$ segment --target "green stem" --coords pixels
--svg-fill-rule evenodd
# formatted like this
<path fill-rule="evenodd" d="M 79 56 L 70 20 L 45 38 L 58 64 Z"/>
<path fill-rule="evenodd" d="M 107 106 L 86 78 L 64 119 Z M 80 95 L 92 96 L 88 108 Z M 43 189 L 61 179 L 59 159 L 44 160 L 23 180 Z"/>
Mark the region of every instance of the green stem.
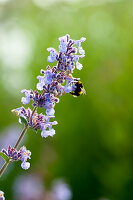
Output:
<path fill-rule="evenodd" d="M 22 132 L 15 145 L 14 148 L 17 149 L 20 143 L 26 132 L 28 128 L 28 124 L 26 124 L 26 125 Z"/>
<path fill-rule="evenodd" d="M 14 148 L 17 149 L 25 134 L 26 133 L 29 126 L 28 123 L 27 123 L 24 128 L 22 132 L 15 145 Z M 8 159 L 3 165 L 1 169 L 0 170 L 0 178 L 4 172 L 9 164 L 10 163 L 10 159 Z M 37 108 L 38 107 L 34 107 L 34 108 L 32 112 L 31 117 L 33 116 Z"/>
<path fill-rule="evenodd" d="M 19 145 L 25 134 L 28 128 L 28 123 L 27 123 L 20 136 L 14 147 L 15 148 L 17 149 Z M 33 112 L 32 110 L 31 119 L 32 117 L 35 112 L 37 108 L 38 107 L 34 107 Z"/>
<path fill-rule="evenodd" d="M 0 178 L 4 172 L 5 171 L 7 167 L 10 162 L 10 160 L 9 160 L 5 162 L 2 167 L 0 171 Z"/>

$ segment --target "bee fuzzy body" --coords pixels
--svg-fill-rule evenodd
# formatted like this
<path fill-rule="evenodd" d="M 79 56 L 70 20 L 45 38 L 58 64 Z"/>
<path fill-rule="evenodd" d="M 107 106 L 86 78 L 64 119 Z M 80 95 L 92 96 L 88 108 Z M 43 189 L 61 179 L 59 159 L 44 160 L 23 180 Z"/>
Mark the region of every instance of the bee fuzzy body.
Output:
<path fill-rule="evenodd" d="M 74 82 L 75 90 L 72 92 L 69 93 L 71 94 L 75 97 L 77 97 L 81 95 L 83 93 L 85 93 L 85 90 L 81 81 L 78 80 L 75 84 Z"/>

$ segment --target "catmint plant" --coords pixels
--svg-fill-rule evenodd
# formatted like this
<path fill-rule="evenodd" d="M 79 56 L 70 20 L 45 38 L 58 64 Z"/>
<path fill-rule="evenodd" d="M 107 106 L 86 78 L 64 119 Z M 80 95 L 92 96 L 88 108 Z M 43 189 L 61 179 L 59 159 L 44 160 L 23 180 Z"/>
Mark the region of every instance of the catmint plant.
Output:
<path fill-rule="evenodd" d="M 60 43 L 59 48 L 59 53 L 53 48 L 48 48 L 49 55 L 47 61 L 51 63 L 57 62 L 53 67 L 47 66 L 46 70 L 41 69 L 41 75 L 37 76 L 38 82 L 36 86 L 36 91 L 30 90 L 25 89 L 21 91 L 24 95 L 21 100 L 22 104 L 24 105 L 28 104 L 32 101 L 32 108 L 27 108 L 27 109 L 23 106 L 19 108 L 13 109 L 12 112 L 16 114 L 19 119 L 19 123 L 24 124 L 24 128 L 21 134 L 14 147 L 9 146 L 8 149 L 2 149 L 0 155 L 5 159 L 5 163 L 2 167 L 0 171 L 0 177 L 7 167 L 9 163 L 17 161 L 22 161 L 21 166 L 25 170 L 29 168 L 31 164 L 26 160 L 30 159 L 31 153 L 25 146 L 21 147 L 18 151 L 18 147 L 26 132 L 30 128 L 36 131 L 41 130 L 41 136 L 45 138 L 49 136 L 55 136 L 55 131 L 53 127 L 58 124 L 57 121 L 54 121 L 55 115 L 55 106 L 59 101 L 60 96 L 64 95 L 67 93 L 71 94 L 76 97 L 80 95 L 80 94 L 84 92 L 83 86 L 79 78 L 75 78 L 71 75 L 76 67 L 79 71 L 83 67 L 81 63 L 79 63 L 79 59 L 85 57 L 85 52 L 80 44 L 87 39 L 83 37 L 79 40 L 72 40 L 68 34 L 59 38 Z M 37 108 L 42 108 L 42 113 L 37 113 Z M 3 194 L 4 193 L 0 192 L 0 199 Z"/>

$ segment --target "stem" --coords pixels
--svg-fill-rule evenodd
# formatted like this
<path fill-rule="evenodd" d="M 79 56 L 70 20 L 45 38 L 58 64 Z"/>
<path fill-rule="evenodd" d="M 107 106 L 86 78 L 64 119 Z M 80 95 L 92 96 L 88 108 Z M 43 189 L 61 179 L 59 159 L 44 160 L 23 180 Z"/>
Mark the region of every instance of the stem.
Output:
<path fill-rule="evenodd" d="M 21 134 L 16 143 L 14 147 L 16 149 L 19 145 L 26 132 L 28 128 L 28 124 L 27 123 Z"/>
<path fill-rule="evenodd" d="M 9 160 L 5 162 L 2 167 L 0 171 L 0 178 L 4 172 L 5 171 L 7 167 L 10 162 L 10 160 Z"/>
<path fill-rule="evenodd" d="M 25 134 L 27 130 L 29 125 L 27 124 L 29 123 L 27 123 L 24 128 L 22 132 L 15 145 L 14 148 L 17 149 Z M 7 167 L 10 162 L 10 159 L 8 159 L 3 165 L 1 169 L 0 170 L 0 178 L 4 172 L 5 171 Z M 31 119 L 34 114 L 37 108 L 38 107 L 34 107 L 33 112 L 32 110 Z"/>
<path fill-rule="evenodd" d="M 18 147 L 26 132 L 28 128 L 28 123 L 27 123 L 21 134 L 14 147 L 14 148 L 18 148 Z M 35 112 L 37 108 L 38 107 L 34 107 L 33 112 L 32 110 L 31 119 L 32 117 Z"/>

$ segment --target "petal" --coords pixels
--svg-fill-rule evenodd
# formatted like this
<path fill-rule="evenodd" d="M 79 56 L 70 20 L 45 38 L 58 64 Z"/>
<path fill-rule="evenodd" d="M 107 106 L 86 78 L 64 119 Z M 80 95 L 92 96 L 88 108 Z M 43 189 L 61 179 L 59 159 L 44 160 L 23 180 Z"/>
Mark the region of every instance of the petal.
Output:
<path fill-rule="evenodd" d="M 59 47 L 59 51 L 63 53 L 66 53 L 67 49 L 67 44 L 66 46 L 64 45 L 63 45 Z"/>
<path fill-rule="evenodd" d="M 54 108 L 50 108 L 52 109 L 46 109 L 46 114 L 49 116 L 53 116 L 55 112 Z"/>
<path fill-rule="evenodd" d="M 46 137 L 55 135 L 55 130 L 53 129 L 49 130 L 45 130 L 41 132 L 41 136 L 46 138 Z"/>
<path fill-rule="evenodd" d="M 56 59 L 56 57 L 54 57 L 48 56 L 48 57 L 47 61 L 51 63 L 53 63 Z"/>
<path fill-rule="evenodd" d="M 85 52 L 82 47 L 79 47 L 78 49 L 80 54 L 85 54 Z"/>
<path fill-rule="evenodd" d="M 87 38 L 83 37 L 79 40 L 82 42 L 84 42 L 86 39 Z"/>
<path fill-rule="evenodd" d="M 81 63 L 77 62 L 76 64 L 76 68 L 79 70 L 81 70 L 83 66 Z"/>
<path fill-rule="evenodd" d="M 44 84 L 42 83 L 37 83 L 37 84 L 36 88 L 41 91 L 42 89 L 43 91 L 43 88 Z"/>
<path fill-rule="evenodd" d="M 49 52 L 56 53 L 57 55 L 57 51 L 53 48 L 47 48 L 48 53 Z"/>
<path fill-rule="evenodd" d="M 27 91 L 28 90 L 25 89 L 21 90 L 21 93 L 26 93 Z"/>
<path fill-rule="evenodd" d="M 21 167 L 26 170 L 30 167 L 30 163 L 28 162 L 22 162 Z"/>
<path fill-rule="evenodd" d="M 38 78 L 39 82 L 43 83 L 41 82 L 44 82 L 44 76 L 37 76 L 37 80 Z"/>
<path fill-rule="evenodd" d="M 49 130 L 49 131 L 48 135 L 53 137 L 54 134 L 55 136 L 55 131 L 56 130 L 53 129 Z"/>
<path fill-rule="evenodd" d="M 52 125 L 57 125 L 59 123 L 56 121 L 51 122 Z"/>
<path fill-rule="evenodd" d="M 49 137 L 48 136 L 47 132 L 49 131 L 44 130 L 41 132 L 41 136 L 47 138 L 45 137 Z"/>
<path fill-rule="evenodd" d="M 65 43 L 67 43 L 67 35 L 60 37 L 59 40 L 61 44 L 61 45 Z"/>
<path fill-rule="evenodd" d="M 30 102 L 30 98 L 28 98 L 22 97 L 21 102 L 24 104 L 28 104 Z"/>
<path fill-rule="evenodd" d="M 64 90 L 66 93 L 70 93 L 72 90 L 72 86 L 68 85 L 67 84 L 64 88 Z"/>

